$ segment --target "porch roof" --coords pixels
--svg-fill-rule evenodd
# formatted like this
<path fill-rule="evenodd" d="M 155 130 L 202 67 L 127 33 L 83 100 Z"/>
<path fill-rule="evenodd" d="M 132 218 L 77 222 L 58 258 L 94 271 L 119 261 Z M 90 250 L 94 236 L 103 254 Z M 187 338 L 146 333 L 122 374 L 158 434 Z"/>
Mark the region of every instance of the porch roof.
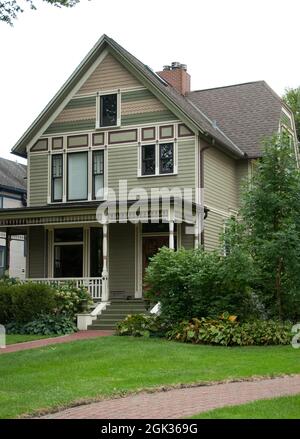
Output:
<path fill-rule="evenodd" d="M 67 224 L 70 223 L 85 223 L 98 222 L 96 214 L 97 207 L 102 204 L 97 201 L 92 202 L 70 203 L 65 203 L 58 205 L 52 204 L 41 206 L 12 208 L 0 209 L 0 229 L 6 229 L 9 227 L 22 227 L 42 225 Z M 116 202 L 116 216 L 113 218 L 109 217 L 109 222 L 116 222 L 124 220 L 124 213 L 127 217 L 127 209 L 138 200 L 128 200 L 126 203 Z M 158 218 L 167 219 L 169 212 L 165 209 L 164 211 L 160 204 L 158 212 Z M 198 208 L 195 202 L 190 203 L 193 213 Z M 148 202 L 145 202 L 143 213 L 148 213 Z M 204 206 L 205 218 L 209 210 Z M 193 219 L 185 221 L 188 223 L 193 223 Z M 176 208 L 174 220 L 180 219 L 176 217 Z M 141 214 L 141 220 L 146 218 Z M 174 198 L 170 203 L 174 205 Z"/>

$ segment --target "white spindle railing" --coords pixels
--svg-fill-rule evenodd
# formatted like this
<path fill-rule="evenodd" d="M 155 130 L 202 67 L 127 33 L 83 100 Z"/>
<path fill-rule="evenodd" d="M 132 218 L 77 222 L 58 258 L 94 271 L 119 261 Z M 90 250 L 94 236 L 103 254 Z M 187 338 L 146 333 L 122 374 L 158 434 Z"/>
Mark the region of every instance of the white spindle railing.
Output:
<path fill-rule="evenodd" d="M 27 278 L 24 282 L 44 283 L 51 285 L 56 285 L 63 284 L 71 282 L 75 284 L 77 288 L 82 286 L 86 287 L 93 300 L 102 301 L 102 289 L 103 283 L 101 277 L 84 277 L 82 278 Z"/>

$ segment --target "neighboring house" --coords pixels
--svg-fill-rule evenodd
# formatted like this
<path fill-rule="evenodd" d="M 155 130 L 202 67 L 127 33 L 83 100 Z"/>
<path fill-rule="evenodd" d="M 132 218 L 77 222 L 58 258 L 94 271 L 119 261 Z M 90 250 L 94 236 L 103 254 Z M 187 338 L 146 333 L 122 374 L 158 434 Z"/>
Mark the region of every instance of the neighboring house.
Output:
<path fill-rule="evenodd" d="M 26 166 L 22 164 L 2 158 L 0 158 L 0 209 L 12 209 L 24 207 L 26 204 Z M 7 252 L 6 232 L 0 230 L 0 277 L 4 275 L 6 270 L 6 266 L 9 266 L 9 275 L 12 277 L 25 278 L 25 256 L 24 235 L 20 234 L 13 236 L 9 245 L 10 251 Z"/>
<path fill-rule="evenodd" d="M 143 292 L 143 273 L 150 257 L 162 246 L 194 248 L 202 244 L 205 249 L 211 250 L 219 247 L 219 235 L 227 218 L 236 213 L 239 203 L 241 180 L 251 173 L 251 162 L 261 155 L 261 139 L 283 129 L 295 140 L 295 127 L 291 111 L 268 85 L 263 81 L 199 91 L 190 91 L 190 77 L 184 65 L 174 63 L 157 74 L 104 34 L 67 81 L 13 148 L 13 153 L 28 159 L 28 206 L 0 212 L 0 227 L 11 234 L 26 234 L 28 242 L 26 277 L 42 281 L 73 279 L 86 284 L 95 300 L 107 301 L 114 297 L 142 298 Z M 148 191 L 152 188 L 193 188 L 192 208 L 195 213 L 199 205 L 206 206 L 205 221 L 201 212 L 180 224 L 176 224 L 176 210 L 173 203 L 166 212 L 160 205 L 157 209 L 157 219 L 166 219 L 168 223 L 123 223 L 123 219 L 136 199 L 133 195 L 125 205 L 119 200 L 116 221 L 101 225 L 97 221 L 95 208 L 105 200 L 104 186 L 118 190 L 119 180 L 127 180 L 128 190 L 141 186 Z M 148 208 L 141 211 L 141 219 L 145 218 Z M 195 188 L 205 188 L 203 193 L 197 194 Z"/>

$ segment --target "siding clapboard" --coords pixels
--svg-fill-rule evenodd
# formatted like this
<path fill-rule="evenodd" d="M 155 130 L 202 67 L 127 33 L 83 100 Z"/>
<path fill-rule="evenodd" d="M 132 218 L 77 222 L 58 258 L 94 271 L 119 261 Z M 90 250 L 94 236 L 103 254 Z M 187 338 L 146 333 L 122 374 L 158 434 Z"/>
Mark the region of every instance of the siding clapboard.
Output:
<path fill-rule="evenodd" d="M 212 206 L 228 212 L 228 208 L 237 208 L 238 202 L 238 191 L 236 175 L 236 161 L 219 150 L 213 146 L 204 152 L 204 197 L 205 203 L 208 207 Z"/>
<path fill-rule="evenodd" d="M 138 187 L 142 187 L 146 189 L 161 187 L 159 188 L 166 187 L 195 188 L 195 146 L 194 139 L 190 141 L 182 142 L 178 141 L 178 175 L 147 177 L 137 177 L 138 163 L 138 146 L 132 146 L 116 148 L 108 148 L 108 186 L 116 191 L 118 188 L 120 178 L 121 179 L 127 179 L 128 190 Z"/>
<path fill-rule="evenodd" d="M 28 278 L 42 278 L 46 276 L 45 269 L 45 256 L 46 252 L 45 245 L 45 231 L 43 227 L 29 227 L 29 262 L 28 264 L 29 272 Z"/>
<path fill-rule="evenodd" d="M 108 54 L 101 63 L 90 76 L 83 85 L 80 89 L 77 94 L 85 94 L 95 92 L 102 90 L 106 90 L 122 88 L 127 87 L 136 87 L 141 85 L 137 79 L 118 61 L 110 54 Z"/>
<path fill-rule="evenodd" d="M 47 204 L 48 180 L 48 154 L 38 155 L 30 154 L 30 186 L 30 206 L 39 206 Z"/>
<path fill-rule="evenodd" d="M 130 223 L 126 224 L 109 224 L 109 287 L 110 291 L 124 291 L 129 295 L 133 295 L 135 291 L 135 229 L 133 224 Z"/>

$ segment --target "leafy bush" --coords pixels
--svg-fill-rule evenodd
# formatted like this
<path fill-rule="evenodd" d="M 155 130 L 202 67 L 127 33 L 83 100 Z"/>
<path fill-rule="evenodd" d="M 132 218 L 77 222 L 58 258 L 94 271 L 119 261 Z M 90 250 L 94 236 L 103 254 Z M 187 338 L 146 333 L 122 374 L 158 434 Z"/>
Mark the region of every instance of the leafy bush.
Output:
<path fill-rule="evenodd" d="M 288 345 L 291 341 L 291 324 L 274 321 L 257 321 L 242 323 L 237 322 L 236 317 L 225 314 L 218 319 L 202 318 L 194 318 L 190 321 L 184 321 L 169 331 L 167 335 L 168 339 L 190 343 L 203 344 L 211 344 L 215 345 L 232 346 L 267 345 Z"/>
<path fill-rule="evenodd" d="M 55 299 L 52 288 L 45 284 L 30 283 L 19 284 L 13 285 L 9 287 L 12 297 L 12 306 L 13 320 L 22 323 L 26 323 L 31 321 L 41 314 L 50 314 L 54 312 L 56 305 Z"/>
<path fill-rule="evenodd" d="M 214 252 L 206 252 L 202 250 L 189 250 L 181 249 L 176 252 L 163 247 L 151 260 L 147 270 L 146 278 L 149 288 L 147 294 L 148 298 L 161 304 L 161 315 L 174 322 L 179 322 L 185 319 L 189 320 L 195 316 L 217 316 L 225 310 L 238 315 L 240 319 L 245 319 L 251 316 L 258 317 L 259 313 L 252 296 L 252 292 L 249 286 L 249 282 L 251 266 L 248 259 L 241 253 L 235 252 L 226 257 Z"/>
<path fill-rule="evenodd" d="M 117 324 L 116 331 L 117 335 L 138 336 L 150 337 L 151 336 L 161 337 L 165 335 L 170 326 L 160 316 L 154 315 L 135 314 L 137 315 L 129 315 L 122 321 Z"/>
<path fill-rule="evenodd" d="M 75 332 L 77 329 L 74 323 L 73 319 L 65 315 L 40 315 L 34 320 L 25 324 L 15 323 L 11 323 L 6 326 L 7 334 L 31 334 L 48 335 L 55 334 L 62 335 Z"/>
<path fill-rule="evenodd" d="M 54 315 L 61 315 L 68 316 L 74 319 L 77 313 L 84 312 L 92 302 L 91 298 L 87 291 L 84 287 L 77 288 L 72 282 L 58 286 L 34 283 L 21 283 L 11 279 L 7 278 L 0 281 L 0 323 L 5 324 L 12 322 L 17 322 L 23 324 L 33 321 L 41 314 Z"/>
<path fill-rule="evenodd" d="M 5 284 L 1 282 L 0 285 L 0 324 L 5 324 L 12 320 L 13 316 L 12 303 L 12 297 L 11 293 L 9 289 Z"/>
<path fill-rule="evenodd" d="M 86 311 L 93 302 L 90 295 L 85 287 L 77 287 L 71 282 L 67 282 L 69 283 L 53 286 L 55 290 L 56 312 L 59 314 L 63 314 L 75 317 L 76 314 Z"/>

